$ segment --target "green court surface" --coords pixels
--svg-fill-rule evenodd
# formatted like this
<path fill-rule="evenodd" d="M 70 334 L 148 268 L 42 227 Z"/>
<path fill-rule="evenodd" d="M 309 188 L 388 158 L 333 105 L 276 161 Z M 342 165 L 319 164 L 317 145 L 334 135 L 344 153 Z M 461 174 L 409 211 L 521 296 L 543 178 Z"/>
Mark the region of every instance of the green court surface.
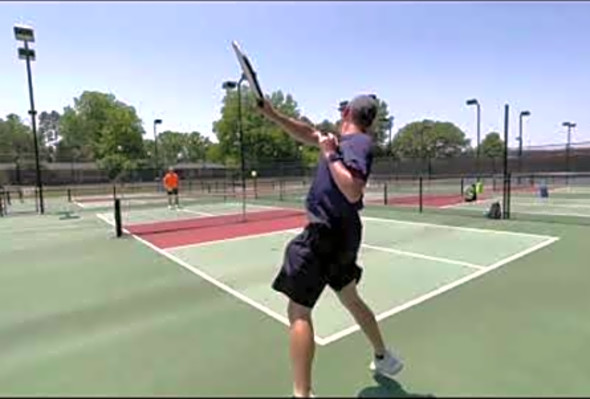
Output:
<path fill-rule="evenodd" d="M 179 246 L 160 247 L 141 237 L 113 237 L 112 210 L 76 207 L 77 219 L 62 218 L 57 214 L 0 217 L 0 348 L 0 395 L 251 396 L 291 396 L 285 299 L 269 287 L 282 260 L 284 246 L 300 228 Z M 314 370 L 314 389 L 319 396 L 377 397 L 426 395 L 437 396 L 586 396 L 590 395 L 588 341 L 590 322 L 588 316 L 588 226 L 524 221 L 497 221 L 457 215 L 411 213 L 383 207 L 368 207 L 364 212 L 364 237 L 359 261 L 364 269 L 360 290 L 377 315 L 387 341 L 402 357 L 406 366 L 394 382 L 374 377 L 368 369 L 371 351 L 361 332 L 330 290 L 325 291 L 315 312 L 317 349 Z M 136 209 L 124 214 L 127 224 L 235 213 L 241 208 L 239 203 L 192 204 L 180 210 Z M 284 204 L 266 202 L 247 205 L 252 213 Z"/>

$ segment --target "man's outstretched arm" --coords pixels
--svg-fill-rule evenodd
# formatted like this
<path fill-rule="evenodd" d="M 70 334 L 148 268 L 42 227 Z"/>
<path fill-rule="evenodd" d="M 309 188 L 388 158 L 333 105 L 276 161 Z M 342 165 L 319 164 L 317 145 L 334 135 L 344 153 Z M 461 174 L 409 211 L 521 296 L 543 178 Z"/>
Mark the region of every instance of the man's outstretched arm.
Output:
<path fill-rule="evenodd" d="M 310 125 L 297 119 L 286 116 L 275 109 L 272 106 L 267 100 L 265 100 L 262 107 L 259 107 L 259 110 L 265 117 L 278 125 L 286 131 L 295 139 L 306 144 L 318 147 L 318 134 L 317 129 Z"/>

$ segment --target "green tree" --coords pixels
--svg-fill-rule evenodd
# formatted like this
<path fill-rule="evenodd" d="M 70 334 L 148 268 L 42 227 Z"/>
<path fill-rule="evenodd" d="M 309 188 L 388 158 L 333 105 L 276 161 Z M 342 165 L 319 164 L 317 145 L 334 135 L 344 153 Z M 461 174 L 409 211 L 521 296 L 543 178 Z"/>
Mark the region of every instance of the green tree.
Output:
<path fill-rule="evenodd" d="M 34 145 L 32 132 L 29 126 L 25 125 L 19 116 L 15 114 L 8 114 L 5 121 L 0 118 L 0 159 L 4 162 L 14 162 L 18 159 L 23 159 L 34 160 Z"/>
<path fill-rule="evenodd" d="M 183 133 L 170 131 L 165 131 L 158 135 L 158 155 L 160 159 L 160 163 L 163 163 L 165 167 L 173 165 L 186 158 L 187 135 Z"/>
<path fill-rule="evenodd" d="M 465 137 L 465 133 L 452 123 L 448 122 L 438 122 L 427 120 L 419 122 L 414 122 L 406 125 L 399 130 L 392 142 L 392 149 L 395 155 L 400 158 L 409 158 L 420 159 L 424 161 L 436 158 L 446 158 L 455 157 L 466 151 L 470 141 Z"/>
<path fill-rule="evenodd" d="M 491 132 L 486 135 L 481 143 L 480 148 L 480 156 L 486 157 L 491 159 L 492 163 L 493 171 L 496 172 L 496 164 L 497 160 L 503 157 L 504 153 L 504 143 L 499 133 L 497 132 Z"/>
<path fill-rule="evenodd" d="M 242 91 L 242 126 L 245 152 L 247 163 L 267 162 L 276 161 L 293 161 L 301 159 L 301 152 L 299 148 L 299 143 L 294 140 L 279 127 L 266 119 L 253 108 L 256 106 L 254 96 L 248 88 L 244 87 Z M 226 163 L 236 165 L 239 161 L 238 119 L 238 99 L 236 90 L 228 90 L 223 100 L 221 118 L 213 123 L 213 130 L 219 142 L 219 149 Z M 295 118 L 299 118 L 300 114 L 295 101 L 291 95 L 285 95 L 280 91 L 272 93 L 268 98 L 272 105 L 282 113 Z"/>
<path fill-rule="evenodd" d="M 144 132 L 141 121 L 137 115 L 134 108 L 116 99 L 113 94 L 86 91 L 78 98 L 74 99 L 74 107 L 66 107 L 59 123 L 59 130 L 63 140 L 58 147 L 58 158 L 62 158 L 64 153 L 71 154 L 77 152 L 85 157 L 89 155 L 93 159 L 97 160 L 100 166 L 107 169 L 112 179 L 137 167 L 137 163 L 145 154 L 145 148 L 142 138 Z"/>
<path fill-rule="evenodd" d="M 316 125 L 315 124 L 316 129 L 325 133 L 328 133 L 339 134 L 339 132 L 338 128 L 335 123 L 332 122 L 328 120 L 325 120 L 320 123 Z"/>
<path fill-rule="evenodd" d="M 388 144 L 389 138 L 390 117 L 387 103 L 383 100 L 377 98 L 378 104 L 378 111 L 371 129 L 374 141 L 377 147 L 379 152 L 383 152 Z"/>
<path fill-rule="evenodd" d="M 211 141 L 200 133 L 195 131 L 188 134 L 187 139 L 186 150 L 187 160 L 194 162 L 205 161 L 207 158 L 207 153 L 209 148 L 212 144 Z"/>
<path fill-rule="evenodd" d="M 206 160 L 207 162 L 216 163 L 223 163 L 224 161 L 224 157 L 221 151 L 221 148 L 219 143 L 212 143 L 207 147 L 206 154 Z"/>

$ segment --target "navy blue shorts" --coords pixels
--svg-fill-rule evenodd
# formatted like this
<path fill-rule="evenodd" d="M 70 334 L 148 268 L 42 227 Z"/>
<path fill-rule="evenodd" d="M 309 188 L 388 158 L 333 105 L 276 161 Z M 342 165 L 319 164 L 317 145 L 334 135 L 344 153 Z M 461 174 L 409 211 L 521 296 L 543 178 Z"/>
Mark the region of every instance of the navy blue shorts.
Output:
<path fill-rule="evenodd" d="M 318 223 L 309 223 L 303 231 L 288 243 L 285 251 L 283 264 L 272 285 L 273 289 L 283 293 L 296 303 L 309 308 L 313 308 L 327 284 L 335 291 L 339 291 L 353 281 L 359 282 L 363 271 L 357 264 L 357 257 L 361 241 L 362 227 L 360 219 L 356 218 L 351 222 L 345 223 L 333 229 Z"/>

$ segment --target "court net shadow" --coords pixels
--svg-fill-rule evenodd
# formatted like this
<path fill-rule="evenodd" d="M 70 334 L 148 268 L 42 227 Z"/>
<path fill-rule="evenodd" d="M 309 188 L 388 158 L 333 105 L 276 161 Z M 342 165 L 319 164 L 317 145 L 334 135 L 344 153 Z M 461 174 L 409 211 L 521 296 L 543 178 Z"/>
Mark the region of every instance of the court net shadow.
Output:
<path fill-rule="evenodd" d="M 376 385 L 363 388 L 356 396 L 360 398 L 382 398 L 401 397 L 424 398 L 435 398 L 434 394 L 421 394 L 408 392 L 399 382 L 380 375 L 374 375 L 374 378 Z"/>

